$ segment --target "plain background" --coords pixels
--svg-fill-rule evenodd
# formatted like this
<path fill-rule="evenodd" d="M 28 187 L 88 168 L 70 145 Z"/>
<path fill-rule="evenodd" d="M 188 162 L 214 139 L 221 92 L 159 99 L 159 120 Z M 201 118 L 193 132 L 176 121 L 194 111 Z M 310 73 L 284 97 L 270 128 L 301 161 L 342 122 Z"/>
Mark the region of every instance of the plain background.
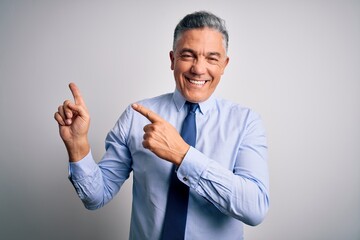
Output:
<path fill-rule="evenodd" d="M 347 0 L 277 1 L 143 1 L 22 1 L 0 0 L 0 7 L 0 194 L 0 239 L 104 239 L 127 239 L 129 230 L 132 179 L 127 182 L 113 201 L 98 211 L 89 211 L 84 208 L 67 178 L 68 168 L 66 151 L 58 135 L 58 127 L 52 116 L 59 105 L 71 95 L 67 86 L 69 82 L 76 82 L 82 91 L 92 117 L 90 139 L 94 156 L 99 160 L 104 152 L 104 138 L 126 106 L 138 100 L 174 91 L 174 84 L 168 54 L 171 47 L 173 30 L 178 21 L 186 14 L 198 10 L 209 10 L 225 19 L 230 33 L 229 66 L 215 94 L 252 108 L 262 115 L 267 129 L 270 159 L 271 191 L 271 206 L 265 221 L 257 227 L 245 227 L 246 240 L 274 239 L 278 240 L 331 239 L 356 240 L 360 237 L 360 2 Z"/>

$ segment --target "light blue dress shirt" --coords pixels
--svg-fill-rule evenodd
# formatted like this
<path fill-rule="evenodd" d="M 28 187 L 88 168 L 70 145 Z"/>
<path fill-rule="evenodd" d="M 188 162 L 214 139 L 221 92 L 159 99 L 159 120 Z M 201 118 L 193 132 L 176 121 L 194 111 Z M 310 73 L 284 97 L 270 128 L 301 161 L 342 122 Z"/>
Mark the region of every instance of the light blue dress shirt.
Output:
<path fill-rule="evenodd" d="M 258 114 L 251 110 L 225 100 L 216 98 L 212 96 L 207 101 L 200 103 L 196 115 L 197 134 L 196 147 L 191 147 L 177 170 L 177 176 L 182 182 L 190 187 L 190 192 L 186 226 L 185 239 L 193 239 L 216 240 L 223 239 L 230 240 L 234 239 L 239 240 L 243 239 L 243 223 L 257 226 L 264 218 L 269 206 L 269 187 L 267 155 L 267 146 L 264 128 L 261 120 Z M 159 239 L 164 219 L 170 175 L 172 164 L 159 158 L 153 153 L 142 146 L 143 136 L 143 127 L 150 123 L 147 119 L 135 111 L 129 106 L 121 116 L 106 138 L 106 152 L 100 162 L 96 164 L 90 152 L 85 158 L 78 162 L 69 164 L 69 178 L 87 209 L 96 209 L 101 207 L 113 198 L 129 175 L 133 171 L 133 197 L 130 233 L 129 238 L 138 240 Z M 177 90 L 174 92 L 138 102 L 155 112 L 170 123 L 180 132 L 182 123 L 187 113 L 185 100 Z"/>

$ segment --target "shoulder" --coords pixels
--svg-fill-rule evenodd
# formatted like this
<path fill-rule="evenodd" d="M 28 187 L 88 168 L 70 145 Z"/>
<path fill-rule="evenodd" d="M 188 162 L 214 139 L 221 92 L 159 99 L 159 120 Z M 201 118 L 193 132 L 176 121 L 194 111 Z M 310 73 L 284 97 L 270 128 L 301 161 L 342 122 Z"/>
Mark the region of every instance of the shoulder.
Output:
<path fill-rule="evenodd" d="M 143 99 L 139 101 L 138 102 L 138 103 L 147 107 L 156 107 L 156 106 L 165 104 L 171 102 L 173 97 L 173 93 L 167 93 L 155 97 Z"/>
<path fill-rule="evenodd" d="M 127 142 L 128 137 L 131 132 L 136 133 L 140 130 L 139 126 L 144 126 L 149 123 L 148 119 L 144 117 L 133 109 L 130 103 L 126 108 L 120 115 L 115 124 L 111 130 L 117 136 L 121 136 L 123 142 Z M 162 95 L 151 98 L 141 100 L 136 102 L 152 110 L 153 111 L 158 112 L 160 106 L 162 106 L 167 103 L 171 101 L 172 97 L 172 93 L 167 93 Z"/>
<path fill-rule="evenodd" d="M 246 114 L 246 115 L 254 112 L 251 108 L 243 105 L 226 99 L 220 98 L 216 98 L 215 101 L 215 108 L 219 111 L 223 113 L 235 114 L 239 114 L 243 115 Z"/>
<path fill-rule="evenodd" d="M 261 116 L 258 112 L 251 108 L 235 102 L 225 99 L 220 98 L 216 98 L 215 101 L 214 110 L 216 111 L 225 118 L 234 120 L 235 122 L 239 122 L 239 121 L 245 124 L 247 124 L 254 121 L 261 121 Z"/>
<path fill-rule="evenodd" d="M 169 106 L 174 105 L 173 102 L 173 93 L 168 93 L 150 98 L 146 98 L 135 102 L 155 112 L 156 113 L 160 113 L 164 111 L 169 111 Z M 125 110 L 122 114 L 123 117 L 120 117 L 124 120 L 131 121 L 135 121 L 139 119 L 141 120 L 145 120 L 147 119 L 142 117 L 130 106 L 133 104 L 129 104 Z"/>

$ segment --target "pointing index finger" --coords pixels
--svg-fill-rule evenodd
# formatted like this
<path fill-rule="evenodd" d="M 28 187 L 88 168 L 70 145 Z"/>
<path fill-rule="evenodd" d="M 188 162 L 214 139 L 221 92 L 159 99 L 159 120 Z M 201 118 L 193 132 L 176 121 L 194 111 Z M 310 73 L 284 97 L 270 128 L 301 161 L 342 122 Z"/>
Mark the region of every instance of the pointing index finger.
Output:
<path fill-rule="evenodd" d="M 153 123 L 161 121 L 163 121 L 163 119 L 158 115 L 154 112 L 147 108 L 139 104 L 134 103 L 133 105 L 132 103 L 132 108 L 136 111 L 143 115 L 145 117 L 151 122 Z"/>
<path fill-rule="evenodd" d="M 70 83 L 69 86 L 70 89 L 74 98 L 75 104 L 85 105 L 81 93 L 79 89 L 75 83 Z"/>

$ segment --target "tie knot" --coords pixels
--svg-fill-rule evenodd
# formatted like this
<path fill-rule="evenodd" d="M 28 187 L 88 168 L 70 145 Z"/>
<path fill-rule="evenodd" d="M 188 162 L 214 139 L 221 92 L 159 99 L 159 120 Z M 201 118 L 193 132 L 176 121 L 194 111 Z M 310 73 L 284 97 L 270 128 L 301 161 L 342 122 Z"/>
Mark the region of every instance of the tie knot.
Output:
<path fill-rule="evenodd" d="M 190 113 L 195 113 L 199 105 L 197 104 L 199 103 L 196 103 L 186 102 L 187 106 L 188 104 L 188 109 L 189 113 L 192 112 Z"/>

